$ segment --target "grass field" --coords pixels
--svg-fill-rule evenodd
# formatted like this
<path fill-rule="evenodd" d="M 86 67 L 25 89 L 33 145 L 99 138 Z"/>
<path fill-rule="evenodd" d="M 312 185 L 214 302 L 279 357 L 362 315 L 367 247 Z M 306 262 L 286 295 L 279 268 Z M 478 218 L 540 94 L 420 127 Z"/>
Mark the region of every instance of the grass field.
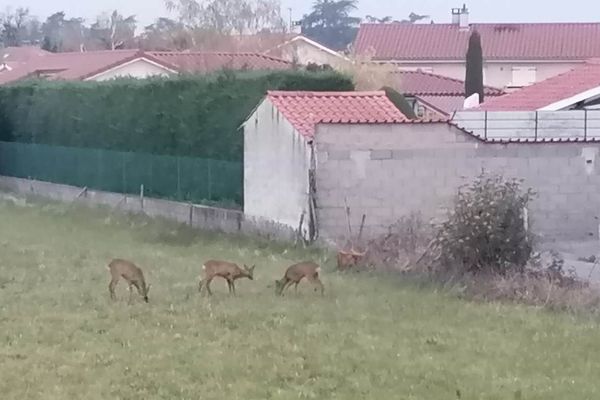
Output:
<path fill-rule="evenodd" d="M 333 265 L 321 254 L 222 236 L 198 235 L 165 223 L 116 216 L 100 211 L 70 210 L 55 204 L 18 206 L 0 202 L 0 394 L 1 399 L 228 399 L 423 399 L 600 399 L 600 325 L 594 321 L 517 306 L 468 303 L 431 289 L 418 288 L 393 277 L 364 274 L 341 275 L 331 272 Z M 214 257 L 256 264 L 255 281 L 237 281 L 238 298 L 228 296 L 225 281 L 213 281 L 214 298 L 199 297 L 196 287 L 202 261 Z M 119 300 L 111 303 L 108 293 L 109 274 L 104 265 L 113 257 L 125 257 L 141 264 L 152 287 L 149 305 L 138 301 L 128 306 L 125 286 L 118 288 Z M 277 299 L 269 286 L 291 262 L 314 258 L 324 263 L 325 297 L 319 297 L 305 284 L 299 294 Z"/>

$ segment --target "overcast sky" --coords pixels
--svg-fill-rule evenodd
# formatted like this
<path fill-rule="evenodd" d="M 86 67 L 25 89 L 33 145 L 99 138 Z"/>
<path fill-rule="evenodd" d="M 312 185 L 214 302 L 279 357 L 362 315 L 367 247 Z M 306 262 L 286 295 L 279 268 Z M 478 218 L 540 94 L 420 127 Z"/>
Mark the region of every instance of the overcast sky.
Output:
<path fill-rule="evenodd" d="M 600 0 L 471 0 L 466 2 L 470 9 L 472 22 L 565 22 L 600 21 Z M 157 17 L 167 15 L 163 0 L 0 0 L 0 11 L 10 7 L 15 8 L 21 6 L 30 7 L 31 13 L 43 19 L 55 11 L 65 11 L 68 16 L 80 16 L 91 20 L 100 13 L 116 9 L 126 15 L 137 15 L 141 25 L 147 25 Z M 360 9 L 357 16 L 374 15 L 380 17 L 390 15 L 397 19 L 403 19 L 412 11 L 421 14 L 431 15 L 435 22 L 442 23 L 450 21 L 450 8 L 460 7 L 464 0 L 359 0 Z M 298 19 L 310 10 L 313 0 L 282 0 L 282 10 L 287 21 L 288 15 L 287 7 L 292 7 L 294 19 Z"/>

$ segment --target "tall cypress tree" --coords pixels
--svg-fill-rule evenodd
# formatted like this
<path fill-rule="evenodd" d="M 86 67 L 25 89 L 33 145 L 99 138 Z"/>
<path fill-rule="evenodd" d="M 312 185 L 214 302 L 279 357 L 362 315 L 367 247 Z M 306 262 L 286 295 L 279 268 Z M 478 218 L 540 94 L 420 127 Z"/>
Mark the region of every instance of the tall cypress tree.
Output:
<path fill-rule="evenodd" d="M 466 58 L 465 96 L 468 97 L 475 93 L 479 93 L 479 102 L 482 103 L 484 99 L 483 68 L 483 58 L 481 40 L 480 34 L 476 31 L 473 31 L 470 37 Z"/>

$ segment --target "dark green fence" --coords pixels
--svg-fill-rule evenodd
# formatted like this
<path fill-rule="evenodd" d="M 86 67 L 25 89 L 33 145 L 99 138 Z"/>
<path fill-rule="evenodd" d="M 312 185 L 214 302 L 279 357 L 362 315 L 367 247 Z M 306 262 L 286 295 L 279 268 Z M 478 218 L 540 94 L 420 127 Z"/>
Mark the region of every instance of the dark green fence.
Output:
<path fill-rule="evenodd" d="M 167 156 L 84 148 L 78 148 L 8 142 L 0 142 L 0 175 L 59 183 L 112 192 L 129 193 L 139 193 L 143 184 L 145 196 L 185 201 L 200 202 L 242 203 L 243 169 L 242 163 L 189 157 Z"/>

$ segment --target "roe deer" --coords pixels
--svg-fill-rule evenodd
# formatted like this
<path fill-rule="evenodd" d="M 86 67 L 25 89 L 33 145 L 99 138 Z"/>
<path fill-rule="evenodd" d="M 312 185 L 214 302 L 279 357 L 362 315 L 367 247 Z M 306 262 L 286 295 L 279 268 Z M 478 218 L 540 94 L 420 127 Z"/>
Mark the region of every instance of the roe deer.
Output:
<path fill-rule="evenodd" d="M 109 285 L 109 290 L 111 299 L 116 300 L 115 289 L 121 277 L 128 283 L 130 294 L 129 302 L 132 302 L 133 288 L 134 286 L 147 304 L 149 302 L 148 295 L 150 289 L 150 285 L 147 286 L 144 277 L 142 270 L 133 263 L 129 261 L 121 259 L 114 259 L 109 263 L 108 268 L 112 278 Z"/>
<path fill-rule="evenodd" d="M 297 292 L 298 285 L 302 279 L 306 278 L 310 282 L 315 285 L 315 291 L 320 288 L 321 294 L 322 296 L 324 293 L 324 287 L 319 278 L 320 266 L 313 262 L 302 262 L 291 266 L 287 269 L 282 279 L 276 281 L 276 294 L 283 295 L 284 290 L 294 284 L 296 292 Z"/>
<path fill-rule="evenodd" d="M 339 251 L 337 255 L 337 266 L 339 271 L 343 271 L 357 266 L 359 262 L 366 254 L 366 252 L 361 253 L 357 252 L 352 248 L 349 252 L 343 251 Z"/>
<path fill-rule="evenodd" d="M 209 295 L 213 295 L 210 289 L 210 282 L 216 277 L 222 277 L 227 281 L 229 292 L 235 294 L 235 280 L 242 278 L 247 278 L 253 281 L 253 274 L 255 267 L 254 265 L 250 267 L 243 265 L 243 269 L 236 264 L 224 261 L 214 260 L 206 261 L 202 267 L 204 273 L 204 279 L 200 280 L 199 285 L 199 292 L 202 292 L 202 288 L 205 286 Z"/>

